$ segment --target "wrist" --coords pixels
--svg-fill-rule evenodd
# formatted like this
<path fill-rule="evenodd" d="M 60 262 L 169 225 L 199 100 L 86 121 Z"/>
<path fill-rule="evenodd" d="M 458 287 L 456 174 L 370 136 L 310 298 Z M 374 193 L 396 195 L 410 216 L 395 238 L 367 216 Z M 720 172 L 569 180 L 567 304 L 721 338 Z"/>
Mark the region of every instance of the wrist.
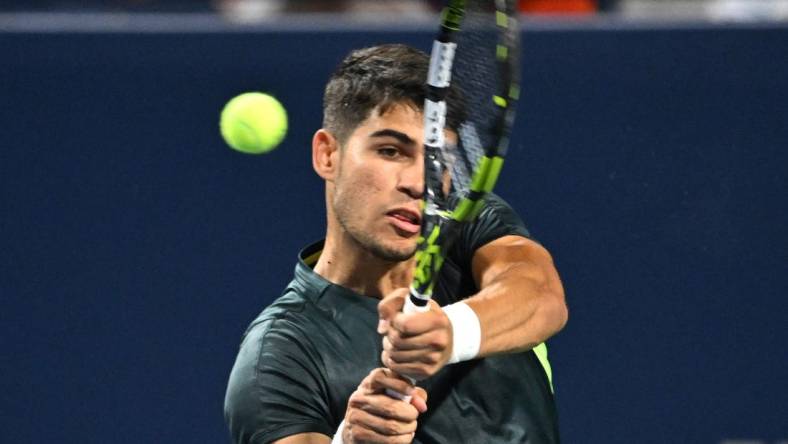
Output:
<path fill-rule="evenodd" d="M 453 339 L 452 351 L 448 364 L 458 363 L 476 358 L 479 353 L 481 342 L 481 328 L 479 318 L 470 306 L 463 301 L 445 306 L 443 310 L 452 325 Z"/>
<path fill-rule="evenodd" d="M 340 424 L 332 439 L 331 444 L 344 444 L 343 436 L 344 426 L 344 419 Z"/>

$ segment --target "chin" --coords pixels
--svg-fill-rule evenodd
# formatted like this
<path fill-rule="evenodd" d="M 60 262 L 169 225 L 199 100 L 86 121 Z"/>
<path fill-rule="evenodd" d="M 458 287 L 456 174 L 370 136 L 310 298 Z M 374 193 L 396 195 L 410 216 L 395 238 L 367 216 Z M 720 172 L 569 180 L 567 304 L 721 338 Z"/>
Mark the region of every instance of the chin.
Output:
<path fill-rule="evenodd" d="M 382 259 L 393 262 L 401 262 L 411 259 L 415 253 L 416 249 L 415 242 L 409 242 L 409 245 L 396 245 L 392 244 L 386 245 L 379 244 L 374 246 L 371 249 L 374 255 Z"/>

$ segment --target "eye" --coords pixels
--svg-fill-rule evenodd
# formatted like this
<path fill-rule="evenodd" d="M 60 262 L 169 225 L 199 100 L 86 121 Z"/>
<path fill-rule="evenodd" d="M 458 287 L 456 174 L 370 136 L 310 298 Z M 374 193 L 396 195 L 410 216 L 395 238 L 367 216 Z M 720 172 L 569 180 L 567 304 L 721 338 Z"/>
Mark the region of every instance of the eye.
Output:
<path fill-rule="evenodd" d="M 395 158 L 400 154 L 398 149 L 396 147 L 388 146 L 382 146 L 384 147 L 379 147 L 377 150 L 378 154 L 382 156 L 382 157 L 391 158 Z"/>

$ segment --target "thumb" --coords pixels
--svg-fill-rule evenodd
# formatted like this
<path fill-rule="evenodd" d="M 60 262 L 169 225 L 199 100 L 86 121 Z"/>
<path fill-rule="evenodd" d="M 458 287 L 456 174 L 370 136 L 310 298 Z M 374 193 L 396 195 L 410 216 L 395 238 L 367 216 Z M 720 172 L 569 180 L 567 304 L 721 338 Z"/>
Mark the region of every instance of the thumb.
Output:
<path fill-rule="evenodd" d="M 390 293 L 378 303 L 379 322 L 377 330 L 379 334 L 385 334 L 388 329 L 389 322 L 397 313 L 401 312 L 408 292 L 408 288 L 400 288 Z"/>
<path fill-rule="evenodd" d="M 411 404 L 420 412 L 418 413 L 423 413 L 427 411 L 427 400 L 428 396 L 426 391 L 420 387 L 415 387 L 413 395 L 411 399 Z"/>

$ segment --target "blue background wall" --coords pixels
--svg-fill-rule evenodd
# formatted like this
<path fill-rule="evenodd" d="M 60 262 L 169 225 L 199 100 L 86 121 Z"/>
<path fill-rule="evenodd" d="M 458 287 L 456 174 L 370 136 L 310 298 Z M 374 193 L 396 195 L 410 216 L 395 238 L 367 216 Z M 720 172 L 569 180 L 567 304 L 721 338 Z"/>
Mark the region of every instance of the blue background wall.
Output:
<path fill-rule="evenodd" d="M 285 31 L 250 28 L 175 32 L 0 32 L 0 369 L 0 442 L 226 442 L 222 405 L 226 380 L 245 326 L 289 281 L 297 249 L 324 233 L 322 185 L 309 167 L 309 140 L 321 121 L 321 87 L 338 60 L 351 48 L 398 40 L 427 49 L 432 31 Z M 524 92 L 511 154 L 499 190 L 523 215 L 535 235 L 552 250 L 566 287 L 571 314 L 567 328 L 550 343 L 565 443 L 695 443 L 747 438 L 771 442 L 788 438 L 788 364 L 785 297 L 788 293 L 788 27 L 688 27 L 674 28 L 581 25 L 555 28 L 535 26 L 524 32 Z M 292 130 L 280 149 L 266 157 L 245 156 L 226 149 L 217 133 L 218 112 L 227 99 L 246 90 L 266 90 L 279 96 L 290 112 Z"/>

